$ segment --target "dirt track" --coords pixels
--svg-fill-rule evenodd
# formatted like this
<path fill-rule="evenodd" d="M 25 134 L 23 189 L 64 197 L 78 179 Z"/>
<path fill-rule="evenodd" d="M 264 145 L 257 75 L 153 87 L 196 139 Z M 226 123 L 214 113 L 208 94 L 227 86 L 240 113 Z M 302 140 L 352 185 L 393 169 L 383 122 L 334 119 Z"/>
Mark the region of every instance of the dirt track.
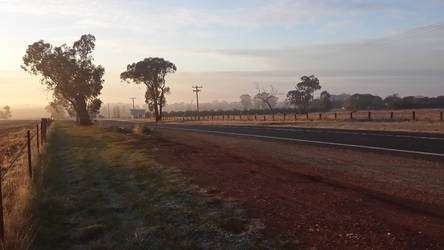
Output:
<path fill-rule="evenodd" d="M 262 219 L 272 235 L 287 240 L 300 240 L 309 246 L 315 246 L 321 249 L 365 248 L 384 249 L 439 249 L 444 247 L 444 182 L 444 167 L 442 163 L 370 153 L 302 145 L 191 133 L 156 131 L 153 142 L 157 147 L 158 162 L 180 168 L 187 174 L 192 176 L 199 185 L 214 187 L 224 195 L 242 200 L 248 209 L 251 217 Z"/>

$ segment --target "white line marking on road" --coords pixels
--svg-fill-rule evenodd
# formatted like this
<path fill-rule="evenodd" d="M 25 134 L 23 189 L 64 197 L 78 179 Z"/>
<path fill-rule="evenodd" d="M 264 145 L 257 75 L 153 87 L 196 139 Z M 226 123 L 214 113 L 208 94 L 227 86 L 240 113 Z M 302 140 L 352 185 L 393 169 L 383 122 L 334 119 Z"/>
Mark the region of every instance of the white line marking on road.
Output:
<path fill-rule="evenodd" d="M 401 135 L 388 134 L 370 133 L 361 132 L 339 131 L 334 131 L 328 130 L 330 131 L 312 130 L 308 129 L 288 128 L 289 129 L 284 128 L 269 126 L 256 127 L 252 126 L 244 126 L 246 127 L 254 129 L 269 129 L 279 131 L 285 131 L 306 132 L 312 133 L 341 134 L 359 135 L 374 136 L 393 137 L 406 138 L 419 139 L 440 140 L 444 140 L 444 138 L 436 137 L 417 136 Z M 237 126 L 232 126 L 235 127 L 239 127 Z"/>
<path fill-rule="evenodd" d="M 348 144 L 328 142 L 308 140 L 291 138 L 279 137 L 272 136 L 256 135 L 239 133 L 227 132 L 216 131 L 212 130 L 198 129 L 193 129 L 176 127 L 168 126 L 157 126 L 157 128 L 176 129 L 189 131 L 200 132 L 207 132 L 219 134 L 232 135 L 248 137 L 254 137 L 258 138 L 271 139 L 288 141 L 303 142 L 307 143 L 318 144 L 348 147 L 355 148 L 370 149 L 374 150 L 394 152 L 405 153 L 433 156 L 444 157 L 444 154 L 416 151 L 396 149 L 379 147 L 359 145 Z"/>

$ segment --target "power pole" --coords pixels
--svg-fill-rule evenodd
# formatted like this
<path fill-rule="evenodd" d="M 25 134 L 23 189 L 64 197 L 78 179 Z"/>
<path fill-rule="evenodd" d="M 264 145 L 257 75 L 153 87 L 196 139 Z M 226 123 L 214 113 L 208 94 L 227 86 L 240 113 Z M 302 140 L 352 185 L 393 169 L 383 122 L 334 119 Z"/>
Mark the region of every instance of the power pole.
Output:
<path fill-rule="evenodd" d="M 135 109 L 134 100 L 137 98 L 133 97 L 128 99 L 132 100 L 133 105 L 133 109 Z"/>
<path fill-rule="evenodd" d="M 200 122 L 199 107 L 199 103 L 198 94 L 201 90 L 199 89 L 203 87 L 201 86 L 196 86 L 198 85 L 191 87 L 193 88 L 193 92 L 197 93 L 196 94 L 197 113 L 198 119 Z"/>

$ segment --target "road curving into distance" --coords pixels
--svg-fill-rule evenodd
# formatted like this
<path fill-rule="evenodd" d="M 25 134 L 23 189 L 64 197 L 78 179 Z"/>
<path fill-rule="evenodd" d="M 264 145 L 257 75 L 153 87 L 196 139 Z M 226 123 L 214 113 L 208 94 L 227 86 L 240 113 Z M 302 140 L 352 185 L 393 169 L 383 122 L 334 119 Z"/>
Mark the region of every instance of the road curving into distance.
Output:
<path fill-rule="evenodd" d="M 283 141 L 295 143 L 306 143 L 354 149 L 359 150 L 367 150 L 406 155 L 431 158 L 444 159 L 444 134 L 438 134 L 401 132 L 372 131 L 354 130 L 307 128 L 267 126 L 219 125 L 208 125 L 166 124 L 160 124 L 148 123 L 146 124 L 154 128 L 172 129 L 215 134 L 229 136 L 237 136 L 258 138 Z M 101 121 L 106 124 L 111 125 L 122 125 L 134 123 L 130 121 Z"/>

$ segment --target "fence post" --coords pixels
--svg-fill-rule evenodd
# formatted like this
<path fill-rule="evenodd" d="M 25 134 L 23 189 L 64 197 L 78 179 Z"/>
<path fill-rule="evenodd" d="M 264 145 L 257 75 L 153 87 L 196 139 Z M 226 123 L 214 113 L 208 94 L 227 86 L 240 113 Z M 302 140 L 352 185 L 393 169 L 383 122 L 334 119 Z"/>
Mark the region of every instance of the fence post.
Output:
<path fill-rule="evenodd" d="M 264 117 L 264 122 L 266 120 L 266 116 L 264 115 L 263 119 Z"/>
<path fill-rule="evenodd" d="M 295 112 L 294 117 L 295 122 L 297 119 L 297 114 Z"/>
<path fill-rule="evenodd" d="M 2 250 L 5 246 L 4 245 L 4 240 L 5 230 L 4 226 L 3 209 L 3 203 L 2 186 L 2 176 L 0 176 L 0 238 L 2 246 Z M 1 165 L 0 164 L 0 169 L 2 169 Z"/>
<path fill-rule="evenodd" d="M 335 111 L 334 115 L 334 119 L 337 120 L 337 113 Z"/>
<path fill-rule="evenodd" d="M 319 120 L 322 120 L 322 113 L 319 113 Z"/>
<path fill-rule="evenodd" d="M 257 120 L 257 116 L 255 115 L 254 114 L 254 119 Z"/>
<path fill-rule="evenodd" d="M 368 112 L 368 120 L 371 121 L 371 112 Z"/>
<path fill-rule="evenodd" d="M 6 248 L 5 247 L 5 238 L 4 240 L 5 232 L 4 222 L 3 209 L 3 203 L 2 186 L 2 179 L 0 175 L 0 237 L 2 249 Z M 1 166 L 0 164 L 0 168 L 1 170 Z"/>
<path fill-rule="evenodd" d="M 390 119 L 393 120 L 394 116 L 394 112 L 391 112 L 390 115 Z"/>
<path fill-rule="evenodd" d="M 36 128 L 36 135 L 37 149 L 38 154 L 39 152 L 39 127 L 37 123 Z"/>
<path fill-rule="evenodd" d="M 41 121 L 40 131 L 40 135 L 41 143 L 43 146 L 44 140 L 43 135 L 44 137 L 43 132 L 44 127 L 43 124 L 43 118 Z"/>
<path fill-rule="evenodd" d="M 441 110 L 440 115 L 440 120 L 443 121 L 443 112 Z"/>
<path fill-rule="evenodd" d="M 284 122 L 286 119 L 286 113 L 284 111 L 283 118 Z"/>
<path fill-rule="evenodd" d="M 309 118 L 309 114 L 307 112 L 306 114 L 306 120 L 310 119 Z"/>
<path fill-rule="evenodd" d="M 415 121 L 416 119 L 416 114 L 414 110 L 412 113 L 412 120 Z"/>
<path fill-rule="evenodd" d="M 353 112 L 350 112 L 350 120 L 353 120 Z"/>
<path fill-rule="evenodd" d="M 32 179 L 32 169 L 31 152 L 31 141 L 30 132 L 28 129 L 27 134 L 27 141 L 28 157 L 28 162 L 29 174 Z"/>

